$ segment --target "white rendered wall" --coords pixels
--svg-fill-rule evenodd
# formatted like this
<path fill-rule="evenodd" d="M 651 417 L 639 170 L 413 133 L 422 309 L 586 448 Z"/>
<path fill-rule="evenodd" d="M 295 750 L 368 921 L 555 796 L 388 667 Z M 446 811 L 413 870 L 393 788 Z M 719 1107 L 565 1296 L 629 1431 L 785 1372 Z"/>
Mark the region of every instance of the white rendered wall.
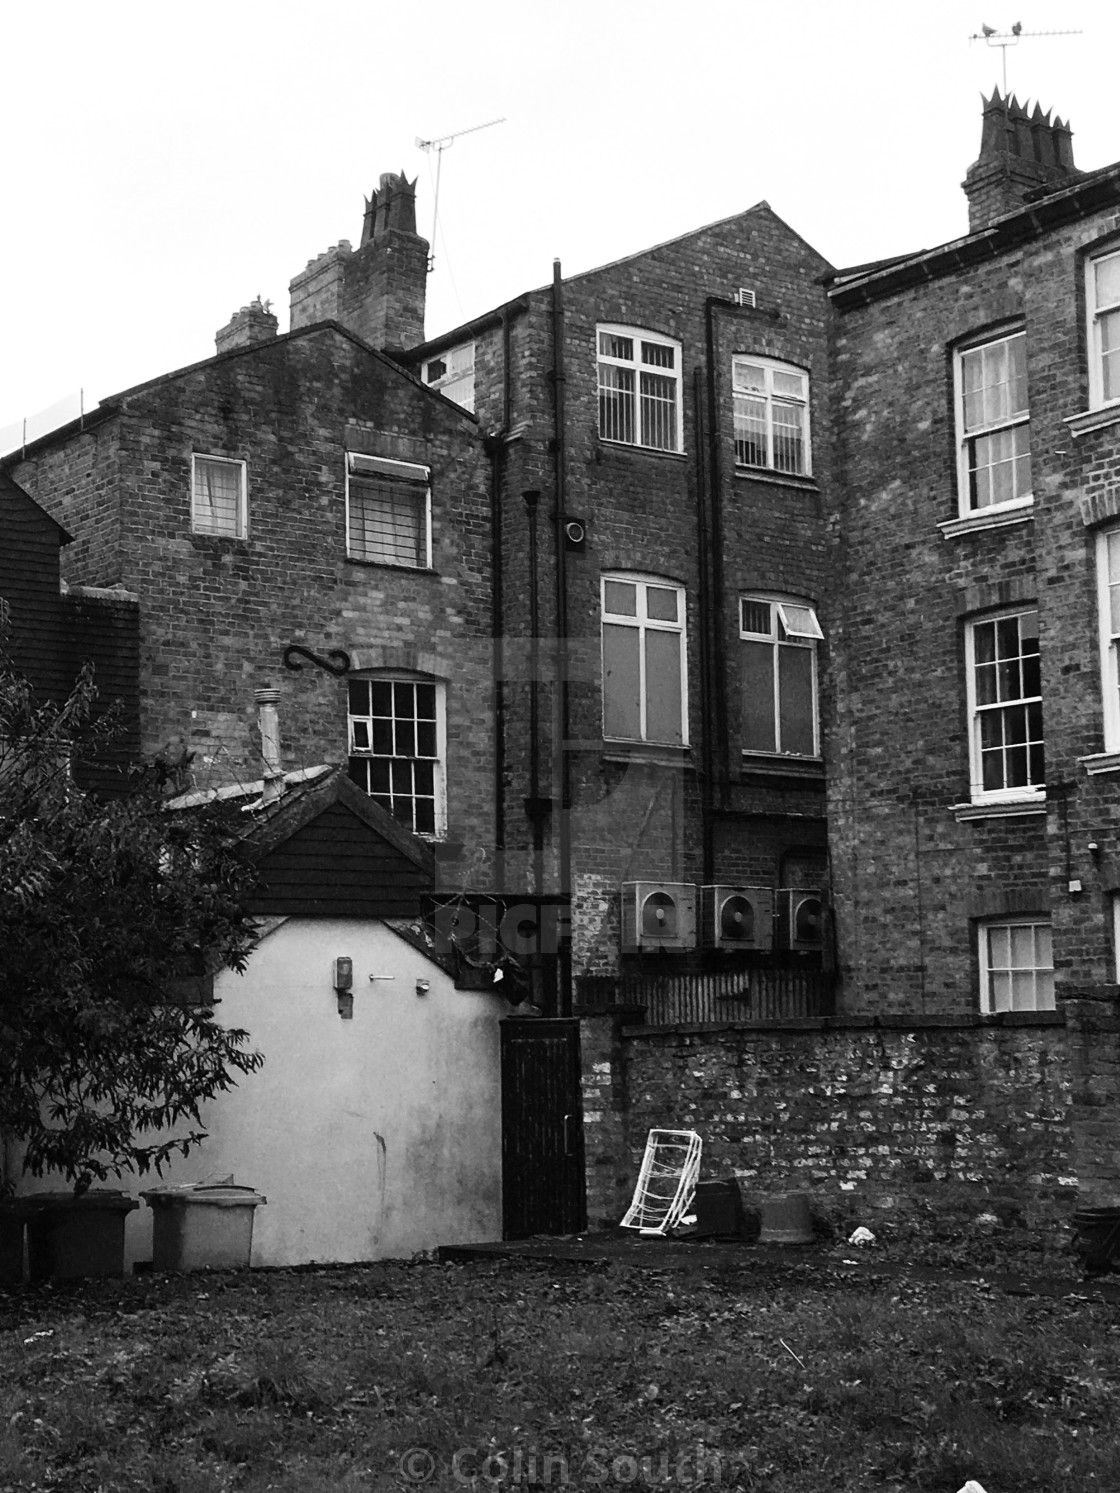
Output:
<path fill-rule="evenodd" d="M 218 1017 L 226 1026 L 246 1028 L 265 1065 L 204 1108 L 201 1119 L 209 1137 L 185 1159 L 176 1157 L 162 1175 L 106 1182 L 134 1195 L 153 1186 L 228 1177 L 259 1190 L 269 1201 L 255 1212 L 252 1264 L 264 1266 L 402 1257 L 440 1245 L 500 1239 L 502 1226 L 499 1046 L 498 1021 L 509 1007 L 498 995 L 457 991 L 449 977 L 383 924 L 372 920 L 286 919 L 262 940 L 243 975 L 224 971 L 217 980 Z M 127 1218 L 127 1263 L 151 1258 L 151 1210 L 144 1204 Z M 341 955 L 353 960 L 353 1019 L 341 1019 L 332 982 L 332 961 Z M 59 1188 L 59 1178 L 21 1179 L 20 1192 Z M 417 980 L 428 981 L 428 993 L 417 995 Z"/>

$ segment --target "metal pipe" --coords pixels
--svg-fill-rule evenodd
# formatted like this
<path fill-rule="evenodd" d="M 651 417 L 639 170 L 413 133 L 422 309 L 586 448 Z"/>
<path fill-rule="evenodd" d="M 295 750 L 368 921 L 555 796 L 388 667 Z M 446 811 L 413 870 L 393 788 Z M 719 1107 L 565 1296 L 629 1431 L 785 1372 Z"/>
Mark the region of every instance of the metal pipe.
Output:
<path fill-rule="evenodd" d="M 703 772 L 701 790 L 702 848 L 703 883 L 710 884 L 714 881 L 714 844 L 713 799 L 714 746 L 710 724 L 712 717 L 711 601 L 708 580 L 708 471 L 705 456 L 706 423 L 704 414 L 705 370 L 699 367 L 694 370 L 693 394 L 696 429 L 698 563 L 700 625 L 699 646 L 700 656 L 702 751 Z M 710 365 L 706 377 L 711 377 Z"/>
<path fill-rule="evenodd" d="M 540 490 L 526 490 L 522 495 L 527 509 L 528 533 L 530 653 L 529 706 L 529 765 L 530 777 L 528 806 L 532 824 L 534 893 L 540 897 L 543 885 L 543 833 L 540 809 L 539 677 L 540 669 L 538 566 L 538 535 L 537 524 Z"/>
<path fill-rule="evenodd" d="M 719 743 L 718 756 L 713 755 L 718 768 L 719 800 L 721 809 L 727 803 L 729 737 L 726 698 L 726 668 L 722 512 L 722 469 L 718 396 L 719 374 L 715 354 L 715 307 L 728 304 L 719 298 L 709 296 L 706 300 L 706 331 L 709 408 L 709 486 L 711 494 L 711 538 L 712 588 L 711 603 L 714 622 L 712 631 L 714 696 L 712 700 L 715 742 Z"/>
<path fill-rule="evenodd" d="M 566 511 L 566 379 L 564 355 L 565 326 L 561 261 L 554 259 L 551 304 L 552 321 L 552 375 L 554 427 L 553 453 L 554 457 L 555 621 L 555 726 L 553 737 L 553 796 L 557 803 L 558 890 L 570 899 L 572 892 L 570 811 L 571 799 L 569 740 L 570 706 L 568 672 L 568 614 L 565 527 Z M 565 944 L 558 956 L 559 989 L 558 993 L 559 1015 L 569 1016 L 572 1008 L 571 949 Z"/>

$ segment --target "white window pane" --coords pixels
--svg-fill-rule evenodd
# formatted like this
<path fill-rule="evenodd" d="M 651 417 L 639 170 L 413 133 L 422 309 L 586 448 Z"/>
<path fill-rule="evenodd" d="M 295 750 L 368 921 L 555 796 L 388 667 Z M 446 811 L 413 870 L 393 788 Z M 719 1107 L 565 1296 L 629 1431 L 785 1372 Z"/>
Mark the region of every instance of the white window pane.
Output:
<path fill-rule="evenodd" d="M 671 346 L 643 341 L 641 345 L 641 360 L 643 364 L 656 367 L 673 368 L 675 364 L 675 349 Z"/>
<path fill-rule="evenodd" d="M 633 340 L 627 337 L 605 332 L 599 332 L 599 344 L 601 355 L 627 360 L 633 360 Z"/>
<path fill-rule="evenodd" d="M 673 450 L 677 447 L 676 426 L 676 379 L 642 372 L 640 386 L 641 428 L 641 444 L 656 449 Z"/>
<path fill-rule="evenodd" d="M 1033 968 L 1035 963 L 1034 952 L 1035 948 L 1034 929 L 1031 925 L 1017 925 L 1010 929 L 1010 962 L 1016 969 Z"/>
<path fill-rule="evenodd" d="M 646 632 L 646 739 L 652 742 L 678 744 L 683 742 L 681 654 L 681 633 L 653 629 Z"/>
<path fill-rule="evenodd" d="M 650 585 L 646 589 L 647 615 L 650 619 L 675 622 L 679 621 L 679 593 L 674 589 Z"/>
<path fill-rule="evenodd" d="M 1001 972 L 993 972 L 990 977 L 989 988 L 992 1011 L 1004 1011 L 1012 1009 L 1011 1002 L 1011 975 Z"/>
<path fill-rule="evenodd" d="M 632 627 L 603 624 L 603 683 L 604 733 L 607 737 L 630 740 L 641 740 L 640 654 L 640 630 Z"/>
<path fill-rule="evenodd" d="M 761 366 L 736 360 L 733 366 L 734 388 L 739 391 L 765 393 L 766 389 L 765 372 Z"/>
<path fill-rule="evenodd" d="M 1005 969 L 1010 966 L 1010 928 L 1005 925 L 997 925 L 988 930 L 990 964 L 993 969 L 1001 968 Z"/>
<path fill-rule="evenodd" d="M 1114 254 L 1094 262 L 1095 305 L 1099 308 L 1120 304 L 1120 254 Z"/>
<path fill-rule="evenodd" d="M 604 583 L 604 610 L 610 614 L 637 617 L 637 587 L 635 583 L 607 579 Z"/>
<path fill-rule="evenodd" d="M 635 439 L 634 414 L 634 374 L 632 370 L 608 364 L 599 364 L 599 409 L 600 433 L 604 438 L 633 444 Z"/>
<path fill-rule="evenodd" d="M 804 375 L 774 370 L 774 392 L 776 396 L 790 397 L 801 400 L 805 398 L 805 380 Z"/>
<path fill-rule="evenodd" d="M 734 398 L 734 430 L 737 465 L 764 466 L 768 464 L 767 422 L 766 417 L 767 407 L 765 401 L 737 393 Z"/>
<path fill-rule="evenodd" d="M 351 476 L 349 496 L 349 554 L 354 557 L 380 563 L 405 565 L 416 568 L 426 564 L 426 491 L 417 484 L 395 481 L 387 477 L 372 479 Z"/>
<path fill-rule="evenodd" d="M 1033 972 L 1019 971 L 1012 971 L 1010 978 L 1011 1000 L 1010 1009 L 1014 1011 L 1027 1011 L 1035 1009 L 1035 977 Z"/>
<path fill-rule="evenodd" d="M 823 633 L 813 607 L 784 602 L 777 603 L 777 610 L 786 634 L 791 637 L 823 640 Z"/>
<path fill-rule="evenodd" d="M 192 527 L 198 532 L 238 537 L 242 532 L 242 493 L 243 469 L 241 463 L 196 457 L 194 463 L 194 486 L 192 498 Z"/>
<path fill-rule="evenodd" d="M 741 602 L 741 631 L 769 637 L 773 636 L 773 608 L 770 602 L 744 598 Z"/>

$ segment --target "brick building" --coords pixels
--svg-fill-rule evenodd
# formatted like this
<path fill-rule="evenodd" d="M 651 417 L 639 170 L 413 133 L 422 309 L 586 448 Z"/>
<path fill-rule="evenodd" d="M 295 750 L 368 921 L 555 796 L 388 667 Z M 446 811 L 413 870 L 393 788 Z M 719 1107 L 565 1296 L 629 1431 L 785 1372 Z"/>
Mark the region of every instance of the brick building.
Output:
<path fill-rule="evenodd" d="M 1112 796 L 1120 767 L 1116 594 L 1120 586 L 1120 167 L 1077 171 L 1068 126 L 995 95 L 985 104 L 980 155 L 968 173 L 969 233 L 937 249 L 845 272 L 832 268 L 765 205 L 583 275 L 563 275 L 434 340 L 422 341 L 425 248 L 408 183 L 387 177 L 368 204 L 360 247 L 333 247 L 292 281 L 292 331 L 281 337 L 266 306 L 247 306 L 219 336 L 217 357 L 130 391 L 3 465 L 72 534 L 66 573 L 82 584 L 125 587 L 140 597 L 143 747 L 192 753 L 198 786 L 254 772 L 253 688 L 279 687 L 285 767 L 349 759 L 351 778 L 436 849 L 436 887 L 554 908 L 549 944 L 561 955 L 536 987 L 549 1012 L 641 1002 L 645 1026 L 609 1014 L 583 1027 L 592 1216 L 615 1217 L 647 1124 L 703 1122 L 721 1165 L 769 1183 L 796 1178 L 867 1208 L 927 1207 L 933 1192 L 966 1217 L 999 1200 L 1020 1216 L 1051 1219 L 1075 1192 L 1115 1201 L 1120 832 Z M 718 1019 L 723 1036 L 679 1029 Z"/>
<path fill-rule="evenodd" d="M 368 204 L 361 247 L 341 244 L 314 262 L 293 283 L 292 331 L 278 337 L 276 316 L 258 302 L 241 309 L 218 334 L 216 356 L 119 394 L 77 425 L 65 427 L 6 461 L 16 479 L 75 535 L 63 562 L 70 584 L 123 588 L 140 599 L 140 750 L 186 765 L 193 787 L 204 788 L 262 776 L 255 691 L 276 689 L 284 770 L 347 760 L 352 778 L 413 831 L 438 842 L 441 873 L 453 878 L 463 845 L 481 860 L 493 843 L 489 469 L 474 417 L 414 379 L 381 351 L 389 335 L 415 326 L 415 303 L 423 304 L 426 246 L 416 233 L 411 185 L 387 176 Z"/>
<path fill-rule="evenodd" d="M 586 977 L 628 975 L 642 982 L 672 971 L 820 964 L 821 899 L 827 882 L 821 699 L 825 645 L 826 513 L 832 472 L 826 262 L 762 203 L 753 209 L 600 269 L 553 282 L 408 353 L 407 361 L 427 382 L 476 411 L 495 455 L 494 536 L 503 753 L 502 885 L 572 897 L 572 958 L 576 999 L 593 1000 L 620 987 Z"/>

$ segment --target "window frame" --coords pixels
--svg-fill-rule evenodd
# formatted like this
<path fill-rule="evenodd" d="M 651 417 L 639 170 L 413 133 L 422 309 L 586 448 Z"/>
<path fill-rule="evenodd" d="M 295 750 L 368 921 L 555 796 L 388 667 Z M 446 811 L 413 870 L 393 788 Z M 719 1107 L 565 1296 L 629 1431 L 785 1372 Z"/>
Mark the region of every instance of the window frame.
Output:
<path fill-rule="evenodd" d="M 682 347 L 679 340 L 638 327 L 605 322 L 596 324 L 595 341 L 597 409 L 597 426 L 599 439 L 612 445 L 668 454 L 683 454 L 683 388 Z M 671 379 L 674 386 L 672 444 L 649 444 L 643 440 L 641 375 L 644 371 L 655 377 Z M 603 366 L 630 370 L 634 376 L 633 387 L 630 391 L 630 420 L 635 439 L 630 440 L 604 430 L 604 392 L 616 396 L 625 391 L 603 385 Z M 667 370 L 663 365 L 645 364 L 640 360 L 642 343 L 671 350 L 673 354 L 672 370 Z M 628 359 L 602 350 L 602 337 L 616 337 L 630 340 L 634 345 L 633 356 Z"/>
<path fill-rule="evenodd" d="M 191 533 L 221 538 L 244 539 L 248 537 L 247 462 L 243 459 L 231 458 L 208 453 L 191 451 L 191 480 L 190 499 Z M 238 491 L 236 523 L 234 529 L 200 525 L 198 520 L 199 510 L 197 499 L 201 463 L 236 469 L 238 474 Z"/>
<path fill-rule="evenodd" d="M 978 954 L 980 1009 L 983 1014 L 1035 1012 L 1056 1010 L 1054 980 L 1052 920 L 1047 914 L 1003 915 L 978 922 Z M 1050 963 L 996 966 L 993 961 L 992 934 L 1018 928 L 1045 929 Z M 1034 978 L 1035 999 L 1031 1005 L 1015 1005 L 1013 993 L 1011 1003 L 1005 1005 L 997 1004 L 993 991 L 992 975 L 997 973 L 1009 975 L 1030 973 Z M 1038 977 L 1048 975 L 1049 1001 L 1038 1002 Z M 1032 940 L 1033 951 L 1037 952 L 1037 931 Z"/>
<path fill-rule="evenodd" d="M 432 568 L 432 513 L 431 468 L 425 465 L 378 456 L 347 449 L 345 469 L 345 538 L 347 559 L 357 562 L 423 572 Z M 381 477 L 391 481 L 395 478 L 401 485 L 418 491 L 423 483 L 423 512 L 420 525 L 422 557 L 417 565 L 402 559 L 355 552 L 352 541 L 352 477 L 363 475 L 361 466 L 367 463 L 364 475 Z"/>
<path fill-rule="evenodd" d="M 603 738 L 606 742 L 654 747 L 685 748 L 689 745 L 689 715 L 687 649 L 687 591 L 685 586 L 665 578 L 650 574 L 608 570 L 600 575 L 600 629 L 601 711 Z M 646 638 L 650 632 L 666 632 L 679 637 L 680 691 L 680 740 L 666 741 L 650 737 L 648 730 L 648 682 Z M 638 658 L 639 736 L 612 735 L 608 733 L 606 631 L 607 625 L 633 628 L 639 633 Z M 636 589 L 636 607 L 633 616 L 607 610 L 607 587 L 609 583 L 633 585 Z M 677 599 L 677 621 L 649 617 L 648 593 L 651 588 L 675 592 Z"/>
<path fill-rule="evenodd" d="M 998 664 L 998 659 L 977 661 L 976 636 L 979 628 L 1022 617 L 1034 617 L 1037 624 L 1039 613 L 1036 604 L 1026 604 L 968 619 L 965 631 L 966 697 L 968 720 L 970 801 L 974 803 L 1007 803 L 1044 801 L 1046 794 L 1045 765 L 1045 719 L 1042 711 L 1043 699 L 1041 684 L 1041 645 L 1039 649 L 1039 689 L 1038 694 L 1017 696 L 981 704 L 978 699 L 977 668 L 993 663 Z M 984 746 L 982 739 L 982 719 L 999 711 L 1006 712 L 1019 706 L 1029 707 L 1037 703 L 1039 714 L 1039 733 L 1037 741 L 1043 752 L 1042 764 L 1043 774 L 1041 781 L 989 789 L 983 787 Z M 1034 744 L 1029 736 L 1026 742 L 1028 775 L 1030 771 L 1030 746 Z M 1016 657 L 1021 661 L 1034 655 L 1021 652 Z"/>
<path fill-rule="evenodd" d="M 1105 752 L 1120 752 L 1120 523 L 1103 527 L 1096 536 L 1096 568 L 1098 615 L 1098 638 L 1100 658 L 1102 714 Z M 1109 548 L 1113 541 L 1116 549 L 1117 579 L 1112 583 L 1109 572 Z M 1117 623 L 1114 630 L 1110 592 L 1114 585 L 1116 590 Z"/>
<path fill-rule="evenodd" d="M 445 349 L 422 363 L 421 378 L 427 387 L 437 391 L 472 414 L 475 410 L 476 343 L 472 340 Z M 469 374 L 470 382 L 469 401 L 458 397 L 447 390 L 466 380 Z M 457 355 L 469 353 L 469 368 L 451 366 Z M 444 372 L 433 378 L 428 375 L 434 364 L 445 364 Z"/>
<path fill-rule="evenodd" d="M 1120 298 L 1103 308 L 1098 305 L 1096 291 L 1096 267 L 1108 259 L 1120 260 L 1120 245 L 1113 244 L 1087 256 L 1085 262 L 1086 319 L 1089 372 L 1089 409 L 1107 409 L 1120 404 L 1120 391 L 1112 398 L 1105 398 L 1101 328 L 1104 317 L 1108 315 L 1120 315 Z M 1120 390 L 1120 374 L 1116 383 Z"/>
<path fill-rule="evenodd" d="M 732 355 L 731 386 L 736 471 L 772 471 L 782 476 L 811 478 L 812 473 L 811 410 L 811 378 L 808 368 L 768 356 L 743 352 Z M 749 395 L 757 396 L 757 391 L 738 388 L 739 367 L 745 364 L 761 367 L 764 375 L 766 461 L 761 463 L 740 460 L 739 452 L 739 403 Z M 801 436 L 803 459 L 801 467 L 796 469 L 778 465 L 775 460 L 775 437 L 774 410 L 776 406 L 782 408 L 798 408 L 802 411 Z M 787 393 L 775 393 L 775 374 L 798 377 L 803 382 L 803 398 L 796 399 Z"/>
<path fill-rule="evenodd" d="M 446 758 L 447 754 L 446 688 L 445 682 L 430 675 L 405 670 L 378 669 L 358 671 L 347 676 L 347 773 L 351 782 L 375 801 L 384 796 L 410 798 L 414 806 L 410 822 L 397 814 L 392 807 L 381 804 L 403 827 L 425 840 L 443 840 L 447 832 Z M 355 713 L 352 708 L 350 685 L 373 684 L 428 686 L 434 689 L 436 752 L 434 758 L 422 753 L 404 754 L 378 752 L 373 749 L 373 732 L 370 730 L 370 747 L 364 748 L 355 745 L 355 722 L 380 720 L 427 720 L 416 713 L 411 717 L 395 714 L 396 697 L 393 691 L 394 714 L 388 717 L 374 715 L 371 690 L 369 715 Z M 354 762 L 371 762 L 378 760 L 396 762 L 433 762 L 433 827 L 430 831 L 416 828 L 415 801 L 427 796 L 414 791 L 410 794 L 378 794 L 356 780 L 351 770 Z"/>
<path fill-rule="evenodd" d="M 1030 447 L 1031 424 L 1029 378 L 1026 366 L 1026 331 L 1024 325 L 1012 325 L 991 331 L 962 343 L 953 350 L 953 393 L 957 483 L 957 506 L 959 517 L 980 522 L 985 518 L 1033 506 L 1033 475 L 1026 491 L 1014 493 L 1011 498 L 982 504 L 972 502 L 972 473 L 981 469 L 970 465 L 970 443 L 1022 428 L 1027 431 L 1027 451 L 1011 458 L 1012 465 L 1025 457 L 1030 463 L 1032 455 Z M 995 420 L 965 427 L 965 360 L 971 356 L 1014 341 L 1021 341 L 1024 355 L 1023 377 L 1026 383 L 1026 407 Z"/>
<path fill-rule="evenodd" d="M 769 644 L 772 650 L 773 709 L 774 747 L 742 747 L 743 759 L 779 757 L 806 762 L 819 761 L 821 757 L 819 685 L 819 644 L 825 640 L 814 603 L 805 599 L 774 593 L 744 592 L 738 596 L 739 630 L 740 642 Z M 811 695 L 813 751 L 808 753 L 787 750 L 781 746 L 781 652 L 782 648 L 796 648 L 811 652 Z M 767 635 L 747 628 L 745 618 L 745 605 L 767 606 L 770 610 L 770 631 Z M 790 626 L 793 608 L 808 613 L 808 619 L 802 619 L 800 631 Z M 744 719 L 743 734 L 745 738 L 747 708 L 744 685 L 743 706 Z"/>

